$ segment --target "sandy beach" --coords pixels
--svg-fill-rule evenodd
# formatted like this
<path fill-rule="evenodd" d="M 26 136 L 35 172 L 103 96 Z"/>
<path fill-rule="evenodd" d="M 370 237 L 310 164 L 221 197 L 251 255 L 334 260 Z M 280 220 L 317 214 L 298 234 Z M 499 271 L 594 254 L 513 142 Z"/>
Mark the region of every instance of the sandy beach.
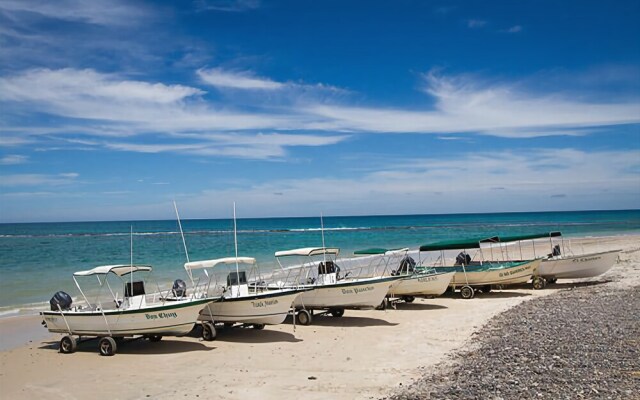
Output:
<path fill-rule="evenodd" d="M 0 392 L 3 398 L 49 399 L 53 396 L 73 399 L 202 398 L 237 399 L 245 398 L 284 399 L 302 396 L 306 399 L 366 399 L 387 396 L 398 386 L 408 384 L 441 361 L 450 353 L 473 343 L 473 335 L 492 317 L 520 303 L 572 287 L 574 281 L 562 280 L 537 292 L 525 286 L 476 295 L 475 299 L 463 300 L 458 295 L 429 299 L 418 299 L 412 304 L 399 303 L 395 309 L 346 312 L 343 318 L 317 317 L 310 326 L 293 326 L 289 319 L 285 324 L 267 327 L 261 331 L 240 328 L 221 330 L 216 341 L 206 342 L 196 337 L 166 338 L 157 343 L 140 340 L 122 344 L 113 358 L 98 355 L 96 340 L 81 343 L 76 353 L 68 355 L 57 353 L 59 336 L 47 333 L 37 316 L 7 318 L 0 320 Z M 612 290 L 640 286 L 640 235 L 572 240 L 575 253 L 621 249 L 620 261 L 608 272 L 589 281 L 606 282 Z"/>

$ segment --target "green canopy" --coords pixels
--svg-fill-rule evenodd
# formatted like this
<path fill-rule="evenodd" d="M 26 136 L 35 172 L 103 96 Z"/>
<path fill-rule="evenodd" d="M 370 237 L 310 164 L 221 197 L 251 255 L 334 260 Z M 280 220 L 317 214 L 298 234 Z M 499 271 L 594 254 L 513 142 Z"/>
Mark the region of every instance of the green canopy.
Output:
<path fill-rule="evenodd" d="M 430 244 L 420 246 L 419 250 L 423 251 L 456 250 L 461 249 L 465 249 L 480 248 L 480 243 L 494 243 L 499 241 L 499 239 L 496 235 L 492 237 L 488 237 L 472 239 L 458 240 L 454 240 L 442 241 Z"/>
<path fill-rule="evenodd" d="M 366 249 L 354 251 L 354 255 L 378 255 L 399 250 L 405 250 L 402 248 L 391 249 L 381 248 L 370 248 Z"/>
<path fill-rule="evenodd" d="M 561 232 L 555 231 L 553 232 L 549 232 L 534 234 L 523 235 L 505 236 L 500 236 L 499 239 L 500 242 L 512 242 L 525 240 L 529 240 L 541 238 L 557 237 L 561 236 Z"/>

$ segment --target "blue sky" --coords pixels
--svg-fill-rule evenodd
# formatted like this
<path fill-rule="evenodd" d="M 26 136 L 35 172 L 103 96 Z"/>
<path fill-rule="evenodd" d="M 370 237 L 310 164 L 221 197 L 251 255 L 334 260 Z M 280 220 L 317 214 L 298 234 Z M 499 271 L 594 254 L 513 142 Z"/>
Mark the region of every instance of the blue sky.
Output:
<path fill-rule="evenodd" d="M 593 1 L 439 1 L 324 1 L 197 0 L 179 2 L 0 0 L 0 222 L 155 219 L 173 219 L 172 202 L 175 198 L 185 218 L 227 218 L 234 200 L 241 217 L 491 212 L 640 208 L 640 4 L 636 1 L 597 2 Z"/>

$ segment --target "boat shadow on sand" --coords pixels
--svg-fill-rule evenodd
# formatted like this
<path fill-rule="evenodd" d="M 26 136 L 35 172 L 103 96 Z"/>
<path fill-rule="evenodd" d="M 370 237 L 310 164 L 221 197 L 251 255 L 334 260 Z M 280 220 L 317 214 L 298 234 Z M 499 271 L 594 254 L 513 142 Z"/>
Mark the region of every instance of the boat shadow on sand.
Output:
<path fill-rule="evenodd" d="M 317 314 L 313 316 L 311 327 L 316 326 L 341 327 L 361 327 L 384 326 L 394 326 L 399 324 L 389 322 L 383 319 L 367 317 L 348 316 L 349 310 L 347 310 L 344 316 L 337 318 L 330 315 L 323 315 Z M 288 317 L 285 323 L 292 323 L 291 317 Z M 307 327 L 302 326 L 303 329 Z M 301 326 L 298 323 L 297 326 Z"/>
<path fill-rule="evenodd" d="M 117 354 L 139 354 L 156 355 L 182 353 L 201 351 L 210 351 L 215 349 L 215 347 L 210 347 L 201 342 L 198 342 L 190 338 L 186 339 L 167 337 L 158 342 L 152 343 L 142 338 L 134 339 L 117 340 Z M 78 340 L 76 352 L 98 354 L 98 338 Z M 59 341 L 47 341 L 39 348 L 59 351 Z"/>
<path fill-rule="evenodd" d="M 432 304 L 409 303 L 403 302 L 399 302 L 389 306 L 389 309 L 393 310 L 410 311 L 434 310 L 447 309 L 448 307 L 440 305 Z"/>
<path fill-rule="evenodd" d="M 216 341 L 221 341 L 233 343 L 249 343 L 256 344 L 265 343 L 288 342 L 293 343 L 303 341 L 295 337 L 293 333 L 278 331 L 280 330 L 271 330 L 268 326 L 261 330 L 256 330 L 252 328 L 248 328 L 238 327 L 222 329 L 217 330 Z"/>

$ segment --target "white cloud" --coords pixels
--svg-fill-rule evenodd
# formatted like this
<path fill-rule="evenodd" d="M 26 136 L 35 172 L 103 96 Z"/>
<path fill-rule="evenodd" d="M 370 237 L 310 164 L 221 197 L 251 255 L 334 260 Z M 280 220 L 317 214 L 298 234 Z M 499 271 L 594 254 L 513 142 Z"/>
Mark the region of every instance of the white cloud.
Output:
<path fill-rule="evenodd" d="M 522 31 L 522 26 L 518 25 L 517 25 L 511 27 L 506 30 L 507 33 L 517 33 Z"/>
<path fill-rule="evenodd" d="M 555 135 L 586 135 L 601 126 L 640 123 L 640 103 L 636 100 L 622 102 L 592 100 L 582 95 L 579 100 L 562 93 L 539 93 L 519 83 L 488 83 L 470 76 L 444 76 L 431 72 L 423 76 L 423 92 L 434 99 L 433 106 L 425 110 L 373 107 L 358 107 L 311 98 L 287 102 L 273 108 L 272 99 L 252 95 L 245 97 L 254 101 L 249 108 L 227 106 L 208 99 L 204 91 L 196 87 L 139 81 L 89 70 L 61 69 L 36 69 L 0 78 L 0 101 L 21 116 L 31 113 L 47 113 L 64 120 L 53 128 L 33 127 L 15 127 L 6 121 L 3 130 L 12 134 L 0 140 L 0 145 L 17 145 L 26 141 L 41 141 L 73 135 L 68 141 L 88 148 L 105 147 L 122 151 L 163 152 L 264 159 L 283 157 L 287 146 L 324 146 L 339 143 L 347 139 L 349 135 L 336 135 L 335 132 L 395 133 L 460 134 L 482 134 L 502 137 L 525 138 Z M 277 83 L 287 87 L 291 97 L 300 88 L 318 86 Z M 101 140 L 115 137 L 132 139 L 125 141 Z M 273 81 L 258 79 L 261 83 Z M 283 134 L 286 130 L 296 134 Z"/>
<path fill-rule="evenodd" d="M 27 162 L 28 162 L 29 157 L 28 156 L 20 155 L 7 155 L 1 158 L 0 159 L 0 165 L 14 165 L 23 164 Z"/>

